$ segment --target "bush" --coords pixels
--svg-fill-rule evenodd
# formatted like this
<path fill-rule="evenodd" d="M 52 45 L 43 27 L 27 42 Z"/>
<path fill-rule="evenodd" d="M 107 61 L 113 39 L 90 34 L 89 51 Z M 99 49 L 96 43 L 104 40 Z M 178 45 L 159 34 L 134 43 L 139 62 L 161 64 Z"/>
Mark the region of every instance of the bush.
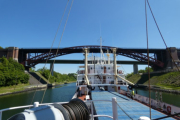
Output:
<path fill-rule="evenodd" d="M 0 60 L 0 86 L 8 86 L 13 85 L 17 84 L 16 85 L 20 83 L 28 83 L 29 77 L 29 75 L 25 74 L 24 71 L 24 66 L 21 64 L 15 61 L 12 58 L 8 59 L 4 58 L 6 57 L 2 57 Z"/>
<path fill-rule="evenodd" d="M 68 75 L 66 74 L 62 74 L 54 71 L 53 74 L 53 76 L 50 76 L 50 79 L 49 77 L 50 73 L 50 70 L 46 68 L 43 68 L 36 70 L 47 79 L 49 79 L 49 81 L 51 83 L 57 82 L 60 83 L 58 82 L 76 81 L 76 76 L 75 78 L 76 74 L 74 73 L 69 73 Z"/>
<path fill-rule="evenodd" d="M 132 73 L 126 75 L 126 79 L 127 79 L 133 75 L 134 75 L 133 71 Z"/>

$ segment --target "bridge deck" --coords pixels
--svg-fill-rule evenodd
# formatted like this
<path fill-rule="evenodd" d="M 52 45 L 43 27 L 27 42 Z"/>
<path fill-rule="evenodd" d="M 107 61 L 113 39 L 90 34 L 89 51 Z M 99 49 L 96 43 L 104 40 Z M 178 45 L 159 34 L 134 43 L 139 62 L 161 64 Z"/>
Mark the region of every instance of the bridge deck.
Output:
<path fill-rule="evenodd" d="M 118 119 L 126 120 L 130 120 L 132 118 L 133 120 L 137 120 L 140 116 L 145 116 L 149 117 L 149 107 L 146 106 L 142 104 L 130 99 L 125 96 L 122 95 L 115 92 L 101 91 L 93 91 L 92 94 L 92 99 L 95 100 L 112 100 L 112 97 L 116 97 L 116 99 L 120 107 L 118 106 L 117 105 L 118 111 Z M 113 116 L 112 109 L 112 103 L 110 102 L 95 101 L 94 104 L 96 112 L 99 115 L 108 115 Z M 151 111 L 151 118 L 153 119 L 161 117 L 166 116 L 166 115 L 157 111 L 153 109 Z M 111 118 L 103 117 L 99 117 L 99 120 L 112 120 Z M 167 118 L 164 120 L 175 120 L 172 118 Z M 121 107 L 121 109 L 119 108 Z"/>

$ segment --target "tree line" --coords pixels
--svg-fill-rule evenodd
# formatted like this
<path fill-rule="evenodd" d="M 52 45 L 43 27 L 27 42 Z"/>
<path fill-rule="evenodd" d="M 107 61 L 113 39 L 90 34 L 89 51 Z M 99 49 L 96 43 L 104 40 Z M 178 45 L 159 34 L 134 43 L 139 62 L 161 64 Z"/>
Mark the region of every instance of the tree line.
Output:
<path fill-rule="evenodd" d="M 0 58 L 0 86 L 5 86 L 16 85 L 20 83 L 24 83 L 24 84 L 28 83 L 29 77 L 29 75 L 27 74 L 25 74 L 24 70 L 25 70 L 23 65 L 17 62 L 11 58 L 8 59 L 4 57 Z"/>
<path fill-rule="evenodd" d="M 137 72 L 139 73 L 148 73 L 148 67 L 146 67 L 145 70 L 142 70 L 142 69 Z M 133 72 L 126 75 L 126 79 L 127 79 L 133 75 L 135 74 L 133 73 Z M 149 71 L 149 72 L 153 72 L 153 70 L 150 66 Z"/>
<path fill-rule="evenodd" d="M 42 69 L 38 69 L 37 72 L 38 72 L 48 80 L 49 78 L 49 82 L 52 83 L 69 82 L 76 81 L 76 74 L 74 73 L 62 74 L 55 71 L 53 72 L 53 76 L 49 74 L 51 74 L 51 73 L 49 69 L 45 68 L 40 68 Z M 49 77 L 50 75 L 50 79 Z"/>

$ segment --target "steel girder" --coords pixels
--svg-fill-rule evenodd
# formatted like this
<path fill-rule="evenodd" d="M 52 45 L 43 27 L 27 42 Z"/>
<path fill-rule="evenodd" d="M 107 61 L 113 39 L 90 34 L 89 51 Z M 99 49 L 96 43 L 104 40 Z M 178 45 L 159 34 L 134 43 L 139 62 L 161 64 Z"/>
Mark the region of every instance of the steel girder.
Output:
<path fill-rule="evenodd" d="M 148 63 L 148 56 L 144 54 L 135 52 L 133 51 L 128 50 L 124 50 L 119 48 L 117 52 L 117 54 L 125 56 L 136 60 L 142 62 Z M 150 57 L 149 58 L 149 62 L 150 66 L 154 67 L 157 66 L 162 68 L 164 65 L 164 63 L 160 61 L 157 60 L 157 59 Z"/>
<path fill-rule="evenodd" d="M 84 48 L 88 48 L 91 52 L 98 53 L 100 52 L 100 46 L 73 46 L 75 47 L 63 48 L 62 48 L 58 50 L 54 50 L 48 53 L 43 53 L 39 55 L 33 57 L 21 63 L 22 64 L 25 66 L 25 62 L 29 67 L 32 67 L 36 65 L 37 64 L 50 59 L 60 56 L 69 54 L 74 53 L 82 53 Z M 148 59 L 148 56 L 141 53 L 136 52 L 128 50 L 120 49 L 122 48 L 117 48 L 116 54 L 121 55 L 134 59 L 138 61 L 147 63 Z M 149 62 L 151 66 L 155 66 L 160 67 L 162 68 L 164 65 L 164 63 L 155 59 L 156 58 L 149 57 Z M 116 48 L 114 47 L 106 46 L 102 46 L 103 51 L 107 50 L 112 51 L 112 48 Z"/>

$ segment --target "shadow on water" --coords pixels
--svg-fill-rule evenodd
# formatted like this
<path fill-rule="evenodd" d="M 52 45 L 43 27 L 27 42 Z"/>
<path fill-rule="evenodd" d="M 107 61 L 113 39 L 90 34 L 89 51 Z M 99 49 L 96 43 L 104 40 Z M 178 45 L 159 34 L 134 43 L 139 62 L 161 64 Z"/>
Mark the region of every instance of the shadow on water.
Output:
<path fill-rule="evenodd" d="M 71 99 L 75 92 L 76 87 L 75 83 L 69 83 L 71 84 L 66 84 L 55 86 L 57 87 L 47 89 L 43 102 L 43 103 L 58 102 L 63 102 L 71 100 Z M 34 93 L 34 91 L 29 91 L 31 92 L 28 92 L 16 94 L 9 95 L 3 96 L 0 97 L 0 109 L 2 109 L 12 107 L 25 105 L 29 105 L 31 103 Z M 14 110 L 3 112 L 3 115 L 2 120 L 5 120 L 11 116 L 15 114 L 23 111 L 25 109 L 17 109 L 19 110 Z M 35 95 L 33 102 L 39 101 L 40 102 L 42 98 L 44 91 L 45 90 L 38 90 Z"/>

